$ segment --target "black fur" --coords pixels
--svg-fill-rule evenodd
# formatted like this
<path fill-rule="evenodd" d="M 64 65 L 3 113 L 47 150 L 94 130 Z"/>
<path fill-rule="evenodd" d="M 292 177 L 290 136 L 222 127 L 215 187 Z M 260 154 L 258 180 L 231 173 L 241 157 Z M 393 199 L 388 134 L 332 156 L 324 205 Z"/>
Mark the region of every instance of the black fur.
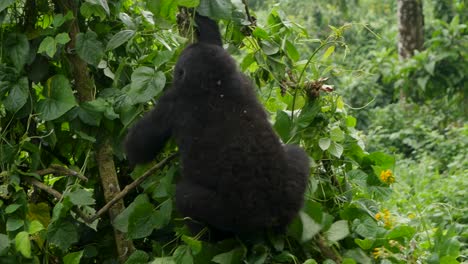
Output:
<path fill-rule="evenodd" d="M 197 16 L 199 42 L 187 47 L 182 53 L 175 67 L 173 87 L 164 93 L 153 110 L 147 114 L 130 130 L 125 143 L 127 156 L 131 163 L 143 163 L 151 161 L 171 136 L 175 139 L 180 151 L 183 177 L 177 184 L 176 193 L 176 202 L 178 209 L 183 215 L 224 231 L 240 233 L 270 229 L 284 231 L 303 204 L 303 198 L 309 173 L 309 159 L 305 152 L 297 146 L 283 145 L 267 120 L 267 116 L 262 106 L 257 100 L 251 82 L 237 70 L 235 60 L 221 47 L 221 38 L 217 24 L 208 18 Z"/>

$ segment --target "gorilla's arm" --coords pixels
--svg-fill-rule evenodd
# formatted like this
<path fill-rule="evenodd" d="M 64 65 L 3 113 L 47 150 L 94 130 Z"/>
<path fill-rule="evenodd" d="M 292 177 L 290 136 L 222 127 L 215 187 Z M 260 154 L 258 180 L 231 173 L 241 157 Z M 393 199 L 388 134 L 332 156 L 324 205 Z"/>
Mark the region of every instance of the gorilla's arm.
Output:
<path fill-rule="evenodd" d="M 217 23 L 209 18 L 204 16 L 202 16 L 197 13 L 195 16 L 195 21 L 197 25 L 197 31 L 196 31 L 198 39 L 198 42 L 203 43 L 211 44 L 219 46 L 222 46 L 222 41 L 220 32 Z"/>
<path fill-rule="evenodd" d="M 159 153 L 164 146 L 166 142 L 170 137 L 172 133 L 173 118 L 175 117 L 174 112 L 174 100 L 171 92 L 168 92 L 159 99 L 157 105 L 131 128 L 126 138 L 124 147 L 128 159 L 132 165 L 149 162 Z"/>

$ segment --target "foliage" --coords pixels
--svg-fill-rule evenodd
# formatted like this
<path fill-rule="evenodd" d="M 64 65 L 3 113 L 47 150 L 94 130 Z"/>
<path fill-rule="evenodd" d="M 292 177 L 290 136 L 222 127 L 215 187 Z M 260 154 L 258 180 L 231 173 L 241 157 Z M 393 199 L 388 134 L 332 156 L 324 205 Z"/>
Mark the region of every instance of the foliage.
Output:
<path fill-rule="evenodd" d="M 461 175 L 464 171 L 462 150 L 467 141 L 457 142 L 457 133 L 466 133 L 466 126 L 456 126 L 445 135 L 443 122 L 421 120 L 421 127 L 413 134 L 398 134 L 399 138 L 410 136 L 426 144 L 418 145 L 385 140 L 406 126 L 411 119 L 387 125 L 385 113 L 376 114 L 374 130 L 380 132 L 371 138 L 371 153 L 365 150 L 362 132 L 357 130 L 357 119 L 350 115 L 345 101 L 352 100 L 332 91 L 325 77 L 338 87 L 345 87 L 334 77 L 348 75 L 339 65 L 357 69 L 359 64 L 343 60 L 349 51 L 345 38 L 354 35 L 347 25 L 316 33 L 321 39 L 309 36 L 308 31 L 283 13 L 283 6 L 271 8 L 255 27 L 245 15 L 240 1 L 217 0 L 105 1 L 56 1 L 8 0 L 0 2 L 0 256 L 0 263 L 60 262 L 67 263 L 109 263 L 118 261 L 114 233 L 123 232 L 136 248 L 126 263 L 373 263 L 413 263 L 423 260 L 456 262 L 462 245 L 458 239 L 461 227 L 451 223 L 467 221 L 460 210 L 449 219 L 436 210 L 421 214 L 412 222 L 399 221 L 398 208 L 389 201 L 394 185 L 402 190 L 418 187 L 417 196 L 399 195 L 401 199 L 417 199 L 416 208 L 441 202 L 462 208 L 466 205 L 456 195 L 445 200 L 442 191 L 432 199 L 422 199 L 424 192 L 416 177 L 420 171 L 415 162 L 407 173 L 395 166 L 395 158 L 379 150 L 389 148 L 416 153 L 444 172 L 453 171 Z M 102 184 L 100 180 L 111 171 L 117 172 L 122 186 L 141 176 L 151 165 L 129 168 L 121 148 L 122 138 L 129 126 L 144 112 L 153 106 L 164 89 L 170 89 L 173 66 L 179 54 L 192 35 L 176 16 L 185 13 L 180 7 L 196 7 L 205 15 L 220 18 L 226 47 L 238 60 L 241 68 L 258 87 L 258 96 L 270 114 L 272 123 L 283 141 L 299 144 L 307 150 L 313 165 L 304 207 L 285 235 L 261 237 L 250 240 L 230 239 L 214 243 L 203 241 L 188 232 L 174 206 L 174 188 L 179 174 L 177 162 L 170 163 L 142 183 L 140 188 L 125 197 L 126 207 L 112 222 L 105 216 L 94 222 L 84 221 L 107 202 L 102 193 L 116 188 Z M 462 23 L 441 24 L 439 42 L 434 42 L 435 49 L 445 49 L 449 37 L 459 45 L 453 53 L 462 54 L 463 41 L 457 42 L 464 31 Z M 390 32 L 384 50 L 373 54 L 375 61 L 361 63 L 380 70 L 378 60 L 387 66 L 394 64 Z M 367 31 L 350 40 L 351 44 L 362 45 L 361 54 L 366 54 L 376 42 L 363 45 L 374 36 Z M 101 146 L 106 144 L 112 148 L 114 161 L 111 168 L 101 166 Z M 395 84 L 394 69 L 382 68 L 379 78 L 387 87 Z M 417 226 L 433 212 L 441 227 L 427 235 L 427 230 L 435 227 L 423 224 L 423 231 Z M 436 62 L 462 68 L 460 57 L 450 56 Z M 462 78 L 448 81 L 456 95 Z M 170 143 L 160 157 L 168 156 L 177 149 Z M 461 177 L 450 177 L 455 185 L 447 185 L 445 190 L 452 191 Z M 326 19 L 339 19 L 342 11 L 334 10 Z M 423 245 L 413 252 L 412 241 L 424 241 Z M 414 67 L 407 75 L 419 73 L 420 68 Z M 326 26 L 330 21 L 323 19 L 317 28 Z M 426 135 L 434 126 L 439 129 L 437 133 Z M 379 121 L 388 131 L 377 130 Z M 442 151 L 448 159 L 438 161 Z M 403 112 L 388 112 L 398 117 Z M 433 145 L 434 137 L 441 144 Z M 348 5 L 359 5 L 357 0 Z M 420 111 L 433 112 L 422 107 Z"/>

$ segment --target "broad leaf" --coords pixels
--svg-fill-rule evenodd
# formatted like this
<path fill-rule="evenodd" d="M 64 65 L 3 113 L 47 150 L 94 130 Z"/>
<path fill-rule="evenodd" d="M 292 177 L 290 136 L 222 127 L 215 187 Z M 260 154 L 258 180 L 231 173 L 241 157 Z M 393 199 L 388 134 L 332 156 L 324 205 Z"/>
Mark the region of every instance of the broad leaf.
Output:
<path fill-rule="evenodd" d="M 6 53 L 10 58 L 13 63 L 17 69 L 21 69 L 25 64 L 28 58 L 30 47 L 27 37 L 23 34 L 17 33 L 11 33 L 6 39 L 4 43 L 4 48 L 7 52 Z"/>
<path fill-rule="evenodd" d="M 109 41 L 107 45 L 106 50 L 112 50 L 118 47 L 123 44 L 129 40 L 135 35 L 135 31 L 133 30 L 122 30 L 114 35 Z"/>
<path fill-rule="evenodd" d="M 2 11 L 11 5 L 16 1 L 14 0 L 3 0 L 1 1 L 0 2 L 0 12 Z"/>
<path fill-rule="evenodd" d="M 330 146 L 331 142 L 330 138 L 321 138 L 319 141 L 319 146 L 323 151 L 327 150 Z"/>
<path fill-rule="evenodd" d="M 95 200 L 92 193 L 87 191 L 83 189 L 76 189 L 66 195 L 67 196 L 69 197 L 71 202 L 76 205 L 80 206 L 87 205 L 91 205 L 95 204 Z"/>
<path fill-rule="evenodd" d="M 232 250 L 231 251 L 214 256 L 212 260 L 213 262 L 221 264 L 236 263 L 242 263 L 246 253 L 244 248 L 236 248 Z"/>
<path fill-rule="evenodd" d="M 333 142 L 332 142 L 328 151 L 334 156 L 338 158 L 340 158 L 342 155 L 344 150 L 343 146 L 337 143 Z"/>
<path fill-rule="evenodd" d="M 40 114 L 42 119 L 46 121 L 53 120 L 63 115 L 69 110 L 76 105 L 75 98 L 69 82 L 65 76 L 61 75 L 57 75 L 50 78 L 47 82 L 46 87 L 44 87 L 44 93 L 45 99 L 38 102 L 37 110 Z"/>
<path fill-rule="evenodd" d="M 146 102 L 152 99 L 162 91 L 164 87 L 166 80 L 165 75 L 161 72 L 157 72 L 153 69 L 148 67 L 138 67 L 133 73 L 131 77 L 132 82 L 129 90 L 128 95 L 134 103 L 141 103 Z"/>
<path fill-rule="evenodd" d="M 11 112 L 15 112 L 21 109 L 26 103 L 29 96 L 28 87 L 28 81 L 26 77 L 22 77 L 18 82 L 13 84 L 8 95 L 3 102 L 3 105 L 4 103 L 6 109 Z"/>
<path fill-rule="evenodd" d="M 56 45 L 57 44 L 54 38 L 49 36 L 48 36 L 40 44 L 37 52 L 40 53 L 41 53 L 45 52 L 48 56 L 52 58 L 55 54 L 57 50 Z"/>
<path fill-rule="evenodd" d="M 80 33 L 77 35 L 76 46 L 76 51 L 79 56 L 88 63 L 97 66 L 101 60 L 104 55 L 104 51 L 102 43 L 97 39 L 97 35 L 94 31 L 89 31 L 85 33 Z"/>
<path fill-rule="evenodd" d="M 190 248 L 186 245 L 180 245 L 175 251 L 173 255 L 173 257 L 175 261 L 175 263 L 191 264 L 195 263 L 193 261 L 193 256 L 192 256 Z"/>
<path fill-rule="evenodd" d="M 132 213 L 129 218 L 128 232 L 128 236 L 133 239 L 142 238 L 147 236 L 151 234 L 154 228 L 159 226 L 160 219 L 158 219 L 158 214 L 155 213 L 154 207 L 151 203 L 147 202 L 147 203 L 137 205 Z"/>
<path fill-rule="evenodd" d="M 64 260 L 63 258 L 64 264 L 79 264 L 84 252 L 82 249 L 81 251 L 69 253 L 70 254 L 65 255 Z"/>
<path fill-rule="evenodd" d="M 200 4 L 197 10 L 201 15 L 212 17 L 212 18 L 227 19 L 231 18 L 231 16 L 233 8 L 230 0 L 200 0 Z"/>
<path fill-rule="evenodd" d="M 295 62 L 299 60 L 300 59 L 300 55 L 298 51 L 294 45 L 290 41 L 286 40 L 285 45 L 285 49 L 286 53 L 291 60 Z"/>
<path fill-rule="evenodd" d="M 10 246 L 10 241 L 7 235 L 1 234 L 0 232 L 0 256 L 4 255 L 8 250 Z"/>
<path fill-rule="evenodd" d="M 350 233 L 348 226 L 348 221 L 344 220 L 340 220 L 334 223 L 333 223 L 329 229 L 326 233 L 327 237 L 329 241 L 336 242 L 343 239 L 349 235 Z"/>
<path fill-rule="evenodd" d="M 31 258 L 31 244 L 28 233 L 24 231 L 20 232 L 16 235 L 15 240 L 16 250 L 18 250 L 23 256 L 27 258 Z"/>
<path fill-rule="evenodd" d="M 299 211 L 299 215 L 302 225 L 302 239 L 301 237 L 302 242 L 305 242 L 311 239 L 322 229 L 321 225 L 315 222 L 310 216 L 305 213 L 301 211 L 300 213 Z"/>
<path fill-rule="evenodd" d="M 110 10 L 108 5 L 107 0 L 87 0 L 85 1 L 96 5 L 97 5 L 101 6 L 106 12 L 109 16 L 110 12 Z"/>
<path fill-rule="evenodd" d="M 64 251 L 68 249 L 72 244 L 78 241 L 78 233 L 75 226 L 72 223 L 64 221 L 59 221 L 51 224 L 48 229 L 47 238 L 49 242 L 55 245 Z"/>
<path fill-rule="evenodd" d="M 58 43 L 63 45 L 69 42 L 70 41 L 70 37 L 69 37 L 68 33 L 62 33 L 58 34 L 55 38 L 55 41 Z"/>
<path fill-rule="evenodd" d="M 177 0 L 177 4 L 180 6 L 189 7 L 196 7 L 200 4 L 200 0 Z"/>

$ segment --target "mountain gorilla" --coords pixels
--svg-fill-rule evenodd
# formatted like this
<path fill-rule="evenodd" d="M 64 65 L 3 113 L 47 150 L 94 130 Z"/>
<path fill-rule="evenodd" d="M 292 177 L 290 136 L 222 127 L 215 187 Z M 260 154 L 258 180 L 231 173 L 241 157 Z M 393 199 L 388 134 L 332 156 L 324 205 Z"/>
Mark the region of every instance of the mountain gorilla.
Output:
<path fill-rule="evenodd" d="M 196 15 L 197 32 L 198 42 L 190 45 L 182 53 L 175 67 L 173 86 L 162 95 L 155 107 L 130 129 L 125 142 L 125 148 L 128 159 L 132 164 L 149 162 L 159 153 L 170 136 L 175 139 L 180 151 L 182 178 L 176 185 L 176 205 L 182 215 L 220 231 L 238 234 L 270 230 L 277 232 L 284 232 L 286 227 L 301 208 L 309 174 L 309 158 L 301 148 L 291 145 L 283 145 L 271 127 L 264 109 L 257 99 L 251 83 L 236 67 L 234 59 L 223 49 L 221 37 L 217 24 L 209 18 Z"/>

